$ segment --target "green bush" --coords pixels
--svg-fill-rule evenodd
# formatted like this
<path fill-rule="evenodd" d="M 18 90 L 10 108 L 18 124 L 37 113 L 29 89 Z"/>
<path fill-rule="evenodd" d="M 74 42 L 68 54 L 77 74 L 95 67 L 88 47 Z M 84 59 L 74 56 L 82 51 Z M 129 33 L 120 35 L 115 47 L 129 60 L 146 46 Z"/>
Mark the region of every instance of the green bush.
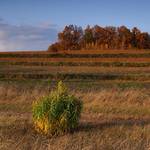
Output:
<path fill-rule="evenodd" d="M 58 84 L 57 88 L 53 91 L 47 96 L 41 98 L 40 100 L 33 103 L 32 111 L 33 113 L 33 120 L 35 127 L 35 129 L 39 132 L 46 134 L 49 134 L 53 135 L 62 134 L 62 133 L 71 131 L 77 127 L 78 125 L 79 120 L 82 108 L 82 101 L 72 95 L 69 95 L 67 89 L 64 84 L 60 81 Z"/>

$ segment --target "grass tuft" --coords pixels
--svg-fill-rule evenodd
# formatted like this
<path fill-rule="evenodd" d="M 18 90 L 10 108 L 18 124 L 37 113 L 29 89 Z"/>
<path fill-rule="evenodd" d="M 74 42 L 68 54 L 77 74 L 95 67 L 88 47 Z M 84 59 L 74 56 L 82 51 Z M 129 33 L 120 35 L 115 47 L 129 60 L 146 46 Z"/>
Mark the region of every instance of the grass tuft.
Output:
<path fill-rule="evenodd" d="M 82 102 L 78 99 L 72 95 L 69 95 L 67 89 L 65 85 L 60 81 L 57 86 L 56 90 L 52 91 L 49 95 L 42 98 L 40 99 L 42 100 L 33 103 L 33 111 L 32 109 L 33 115 L 33 119 L 35 127 L 36 130 L 41 133 L 55 135 L 61 134 L 65 132 L 71 131 L 77 127 L 78 125 L 79 120 L 81 112 L 82 106 Z"/>

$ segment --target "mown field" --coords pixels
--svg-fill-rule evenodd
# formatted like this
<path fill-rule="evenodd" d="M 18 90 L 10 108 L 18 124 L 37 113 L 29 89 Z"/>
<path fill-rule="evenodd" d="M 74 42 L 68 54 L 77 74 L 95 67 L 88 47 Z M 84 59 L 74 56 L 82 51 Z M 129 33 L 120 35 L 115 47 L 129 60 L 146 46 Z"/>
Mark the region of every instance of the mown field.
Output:
<path fill-rule="evenodd" d="M 113 80 L 132 81 L 149 82 L 150 76 L 150 70 L 149 72 L 150 64 L 150 50 L 107 50 L 93 51 L 92 54 L 90 50 L 88 51 L 79 51 L 73 52 L 75 51 L 57 53 L 43 52 L 16 52 L 12 53 L 8 52 L 2 52 L 0 55 L 0 80 L 27 79 L 42 79 L 57 80 L 59 79 L 68 81 L 69 80 L 94 80 L 98 81 L 103 80 L 110 80 L 115 81 Z"/>
<path fill-rule="evenodd" d="M 107 50 L 83 51 L 74 51 L 57 53 L 43 52 L 4 52 L 0 53 L 0 149 L 5 150 L 9 149 L 13 150 L 34 150 L 38 149 L 59 150 L 124 150 L 148 150 L 150 147 L 150 50 Z M 33 101 L 49 93 L 53 88 L 58 80 L 63 80 L 70 90 L 69 91 L 82 99 L 84 104 L 83 111 L 78 129 L 75 132 L 56 137 L 47 137 L 38 134 L 33 130 L 32 121 L 32 113 L 31 109 Z"/>

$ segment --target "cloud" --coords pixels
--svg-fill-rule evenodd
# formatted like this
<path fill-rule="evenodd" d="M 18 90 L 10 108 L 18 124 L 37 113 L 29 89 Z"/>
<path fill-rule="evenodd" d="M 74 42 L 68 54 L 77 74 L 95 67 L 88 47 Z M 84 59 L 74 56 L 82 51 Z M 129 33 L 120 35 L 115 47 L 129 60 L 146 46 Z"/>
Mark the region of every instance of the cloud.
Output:
<path fill-rule="evenodd" d="M 25 25 L 14 25 L 6 23 L 3 19 L 0 18 L 0 51 L 6 51 L 25 50 L 46 50 L 50 44 L 56 41 L 57 37 L 58 30 L 56 25 L 52 24 L 45 24 L 37 26 Z"/>

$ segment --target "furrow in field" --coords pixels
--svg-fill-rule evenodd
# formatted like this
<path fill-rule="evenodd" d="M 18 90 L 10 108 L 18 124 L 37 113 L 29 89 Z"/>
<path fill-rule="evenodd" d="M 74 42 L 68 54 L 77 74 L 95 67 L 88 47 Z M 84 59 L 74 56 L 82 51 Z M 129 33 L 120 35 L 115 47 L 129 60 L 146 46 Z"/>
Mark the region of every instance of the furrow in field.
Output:
<path fill-rule="evenodd" d="M 97 54 L 68 54 L 58 53 L 52 54 L 48 53 L 38 54 L 39 53 L 32 54 L 28 53 L 30 54 L 22 54 L 16 53 L 18 54 L 12 53 L 0 53 L 0 58 L 11 58 L 9 57 L 14 58 L 142 58 L 140 57 L 145 58 L 150 58 L 150 52 L 148 53 L 120 53 L 114 54 L 116 53 L 112 54 L 114 53 L 110 54 L 109 53 Z"/>
<path fill-rule="evenodd" d="M 15 65 L 20 66 L 43 66 L 41 67 L 46 66 L 62 66 L 60 67 L 65 66 L 85 66 L 83 67 L 89 66 L 87 67 L 92 66 L 92 67 L 96 66 L 101 67 L 99 66 L 106 67 L 150 67 L 150 63 L 148 62 L 143 63 L 139 62 L 46 62 L 40 61 L 36 62 L 32 62 L 18 61 L 19 62 L 11 61 L 0 61 L 0 68 L 7 66 L 17 66 Z"/>
<path fill-rule="evenodd" d="M 31 72 L 36 73 L 52 73 L 50 72 L 57 73 L 90 73 L 116 73 L 120 74 L 125 73 L 140 74 L 145 73 L 150 73 L 150 67 L 98 67 L 92 66 L 94 67 L 82 66 L 15 66 L 11 66 L 7 65 L 9 66 L 4 66 L 0 68 L 0 73 L 20 73 L 18 72 L 23 73 Z"/>
<path fill-rule="evenodd" d="M 145 81 L 150 80 L 150 74 L 98 74 L 80 73 L 76 74 L 72 73 L 49 73 L 45 74 L 39 73 L 9 73 L 11 74 L 0 73 L 0 79 L 43 79 L 60 80 L 70 80 L 74 79 L 91 80 L 126 80 L 131 81 L 129 80 L 136 81 Z"/>
<path fill-rule="evenodd" d="M 0 58 L 0 62 L 131 62 L 129 63 L 133 62 L 131 63 L 138 62 L 144 63 L 146 62 L 150 62 L 150 58 L 15 58 L 9 57 L 11 58 Z"/>

